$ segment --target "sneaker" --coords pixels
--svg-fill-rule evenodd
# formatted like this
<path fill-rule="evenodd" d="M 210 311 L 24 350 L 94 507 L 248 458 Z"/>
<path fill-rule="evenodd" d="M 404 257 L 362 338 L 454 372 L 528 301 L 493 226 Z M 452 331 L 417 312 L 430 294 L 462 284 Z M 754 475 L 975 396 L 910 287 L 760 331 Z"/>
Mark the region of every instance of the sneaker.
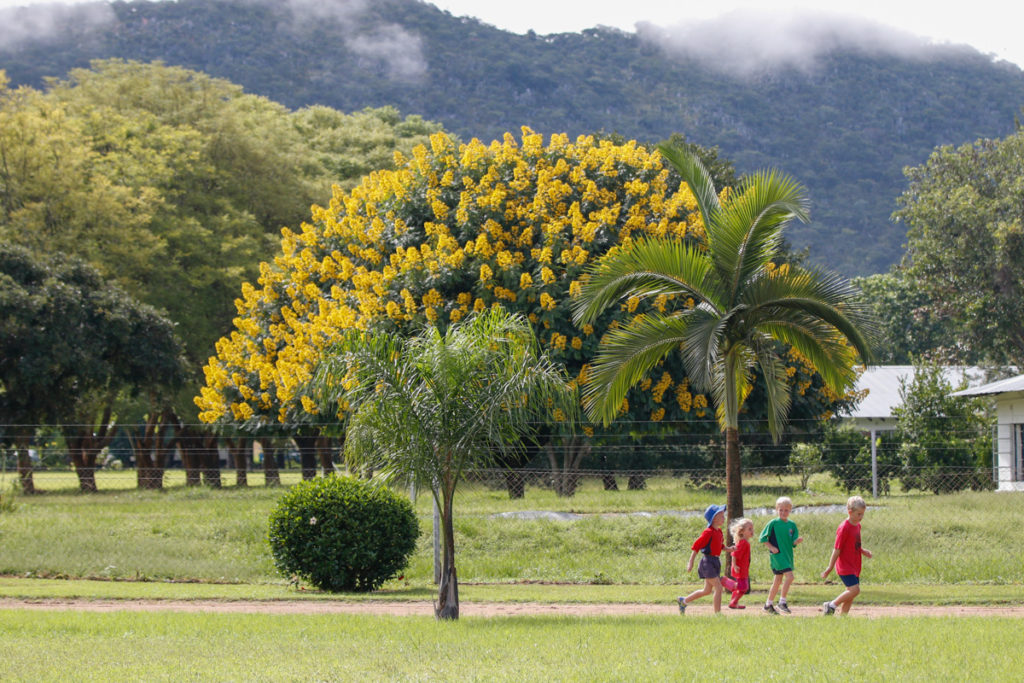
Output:
<path fill-rule="evenodd" d="M 787 614 L 791 614 L 791 611 L 786 602 L 780 602 L 778 605 L 778 610 L 782 612 Z"/>
<path fill-rule="evenodd" d="M 729 609 L 746 609 L 746 605 L 740 605 L 731 603 L 727 605 Z"/>
<path fill-rule="evenodd" d="M 829 602 L 824 602 L 822 610 L 824 616 L 829 616 L 835 614 L 835 607 Z"/>
<path fill-rule="evenodd" d="M 774 605 L 770 603 L 765 604 L 763 608 L 766 613 L 774 615 L 778 615 L 779 614 L 776 610 Z"/>
<path fill-rule="evenodd" d="M 681 596 L 677 598 L 677 602 L 679 607 L 680 614 L 685 614 L 686 606 L 685 597 Z"/>

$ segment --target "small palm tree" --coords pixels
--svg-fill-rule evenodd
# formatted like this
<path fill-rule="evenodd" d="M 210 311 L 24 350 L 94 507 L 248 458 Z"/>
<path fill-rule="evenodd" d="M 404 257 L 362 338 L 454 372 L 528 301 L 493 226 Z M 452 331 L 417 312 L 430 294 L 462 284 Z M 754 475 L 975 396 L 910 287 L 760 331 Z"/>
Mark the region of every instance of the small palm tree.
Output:
<path fill-rule="evenodd" d="M 440 513 L 443 554 L 440 588 L 435 613 L 438 619 L 458 619 L 459 608 L 453 525 L 453 504 L 456 487 L 467 468 L 492 466 L 518 449 L 534 422 L 559 409 L 569 419 L 578 400 L 568 388 L 563 370 L 540 353 L 530 324 L 523 316 L 507 314 L 503 309 L 492 309 L 452 326 L 443 334 L 431 327 L 412 339 L 390 334 L 351 333 L 324 358 L 307 392 L 323 406 L 348 402 L 351 411 L 346 436 L 346 457 L 350 463 L 370 465 L 384 481 L 410 483 L 431 491 Z"/>
<path fill-rule="evenodd" d="M 726 444 L 727 507 L 730 519 L 744 515 L 737 417 L 759 369 L 767 397 L 769 430 L 777 441 L 792 401 L 778 342 L 787 343 L 809 359 L 830 388 L 841 394 L 854 382 L 856 354 L 866 361 L 870 356 L 869 338 L 874 328 L 856 290 L 844 279 L 822 270 L 775 264 L 783 244 L 782 229 L 794 218 L 807 221 L 805 189 L 786 175 L 767 170 L 745 178 L 729 201 L 722 204 L 706 169 L 694 155 L 663 144 L 659 149 L 690 186 L 706 229 L 703 242 L 658 239 L 640 240 L 611 253 L 593 266 L 573 309 L 577 324 L 593 322 L 608 306 L 623 298 L 674 295 L 679 302 L 692 298 L 696 305 L 663 314 L 652 313 L 635 320 L 631 325 L 609 332 L 600 347 L 584 393 L 584 406 L 591 419 L 611 423 L 629 390 L 669 353 L 679 351 L 692 384 L 712 396 Z"/>

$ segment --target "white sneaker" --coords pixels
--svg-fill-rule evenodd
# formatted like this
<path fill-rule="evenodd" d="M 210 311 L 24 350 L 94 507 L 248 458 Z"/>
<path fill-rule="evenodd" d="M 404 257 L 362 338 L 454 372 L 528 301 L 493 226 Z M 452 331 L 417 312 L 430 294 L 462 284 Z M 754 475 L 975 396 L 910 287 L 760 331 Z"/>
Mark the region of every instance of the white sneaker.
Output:
<path fill-rule="evenodd" d="M 824 616 L 829 616 L 834 614 L 836 608 L 829 602 L 823 603 L 823 607 L 822 611 Z"/>

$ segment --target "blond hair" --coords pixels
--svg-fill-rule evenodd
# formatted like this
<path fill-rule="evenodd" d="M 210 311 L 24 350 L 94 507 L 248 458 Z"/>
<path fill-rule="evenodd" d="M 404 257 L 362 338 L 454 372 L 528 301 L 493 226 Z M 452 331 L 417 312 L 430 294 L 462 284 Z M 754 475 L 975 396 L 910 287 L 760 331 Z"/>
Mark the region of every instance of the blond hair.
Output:
<path fill-rule="evenodd" d="M 850 497 L 847 502 L 846 506 L 848 511 L 855 510 L 866 510 L 867 505 L 863 498 L 855 495 Z"/>
<path fill-rule="evenodd" d="M 793 505 L 792 501 L 788 496 L 783 496 L 778 498 L 775 504 L 776 510 L 780 505 L 784 504 L 788 504 L 792 509 Z"/>
<path fill-rule="evenodd" d="M 749 518 L 742 517 L 732 521 L 729 527 L 729 532 L 734 541 L 735 541 L 739 538 L 738 533 L 749 524 L 753 529 L 753 522 Z"/>

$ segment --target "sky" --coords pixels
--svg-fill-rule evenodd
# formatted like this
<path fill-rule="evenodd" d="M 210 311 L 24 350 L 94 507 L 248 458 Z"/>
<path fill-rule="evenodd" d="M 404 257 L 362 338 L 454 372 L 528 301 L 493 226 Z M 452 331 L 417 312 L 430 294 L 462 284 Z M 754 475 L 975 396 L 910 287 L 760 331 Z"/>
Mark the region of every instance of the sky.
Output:
<path fill-rule="evenodd" d="M 574 32 L 600 25 L 639 32 L 642 38 L 661 43 L 666 49 L 684 52 L 743 71 L 771 62 L 808 66 L 816 55 L 826 51 L 839 40 L 869 50 L 910 54 L 918 51 L 923 39 L 936 43 L 964 44 L 1024 67 L 1024 41 L 1020 27 L 1024 25 L 1024 5 L 1008 0 L 821 0 L 721 0 L 698 2 L 690 0 L 430 0 L 435 5 L 457 16 L 471 16 L 502 29 L 522 34 L 532 29 L 539 34 Z M 297 12 L 325 13 L 336 16 L 358 13 L 374 0 L 249 0 L 285 2 Z M 0 27 L 0 39 L 37 34 L 50 26 L 47 17 L 38 15 L 23 25 Z M 0 8 L 54 4 L 54 0 L 0 0 Z M 102 23 L 110 17 L 97 10 L 81 17 L 80 21 Z M 384 45 L 363 46 L 379 51 L 404 42 L 391 35 Z M 67 0 L 59 4 L 73 4 L 84 0 Z"/>

